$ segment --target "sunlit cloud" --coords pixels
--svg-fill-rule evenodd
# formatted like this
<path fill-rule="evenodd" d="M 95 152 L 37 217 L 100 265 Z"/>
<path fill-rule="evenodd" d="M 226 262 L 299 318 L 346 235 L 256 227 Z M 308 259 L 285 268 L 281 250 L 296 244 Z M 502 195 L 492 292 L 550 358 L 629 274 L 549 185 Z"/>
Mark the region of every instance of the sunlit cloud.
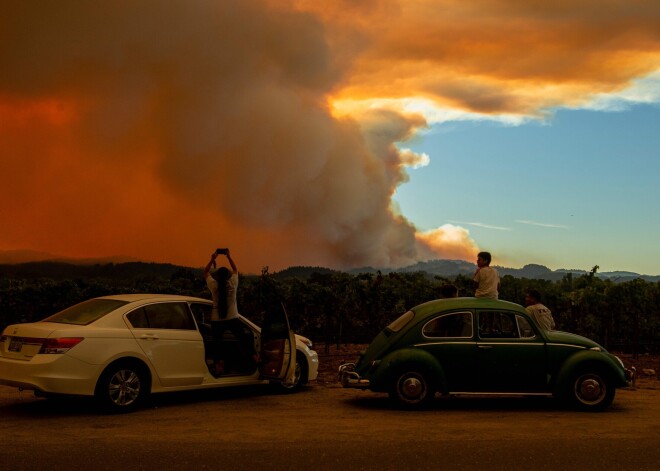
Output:
<path fill-rule="evenodd" d="M 417 232 L 416 237 L 421 260 L 441 258 L 448 259 L 457 259 L 470 260 L 474 258 L 478 251 L 478 245 L 471 239 L 469 231 L 465 228 L 449 224 L 444 225 L 432 230 Z"/>
<path fill-rule="evenodd" d="M 623 111 L 631 108 L 632 106 L 642 104 L 655 104 L 660 103 L 660 71 L 657 71 L 644 78 L 633 80 L 630 86 L 620 91 L 612 93 L 605 93 L 594 96 L 589 103 L 583 106 L 583 108 L 598 111 Z"/>
<path fill-rule="evenodd" d="M 409 149 L 405 148 L 400 148 L 400 156 L 402 164 L 406 166 L 411 168 L 416 169 L 423 167 L 428 166 L 430 162 L 430 158 L 428 154 L 424 153 L 417 153 Z"/>
<path fill-rule="evenodd" d="M 530 220 L 515 220 L 515 222 L 522 224 L 535 226 L 548 228 L 563 229 L 569 229 L 569 226 L 559 224 L 555 224 L 538 222 Z"/>
<path fill-rule="evenodd" d="M 333 94 L 333 106 L 347 110 L 368 107 L 383 107 L 422 114 L 430 124 L 458 120 L 495 120 L 517 125 L 532 119 L 546 119 L 556 109 L 613 109 L 623 103 L 657 103 L 659 99 L 656 78 L 660 68 L 659 6 L 645 0 L 617 1 L 582 0 L 570 3 L 542 0 L 532 2 L 477 0 L 458 2 L 451 0 L 381 1 L 360 9 L 346 8 L 346 2 L 329 10 L 326 3 L 300 0 L 299 4 L 333 20 L 330 26 L 344 32 L 351 25 L 359 29 L 364 46 L 356 57 L 344 85 Z"/>
<path fill-rule="evenodd" d="M 395 111 L 404 115 L 422 115 L 429 125 L 441 124 L 451 122 L 471 121 L 476 122 L 496 122 L 507 125 L 520 125 L 539 117 L 520 114 L 483 114 L 462 109 L 444 106 L 430 99 L 411 97 L 405 98 L 381 98 L 357 100 L 349 99 L 336 100 L 332 102 L 333 111 L 338 116 L 348 116 L 362 113 L 368 110 L 382 109 Z"/>

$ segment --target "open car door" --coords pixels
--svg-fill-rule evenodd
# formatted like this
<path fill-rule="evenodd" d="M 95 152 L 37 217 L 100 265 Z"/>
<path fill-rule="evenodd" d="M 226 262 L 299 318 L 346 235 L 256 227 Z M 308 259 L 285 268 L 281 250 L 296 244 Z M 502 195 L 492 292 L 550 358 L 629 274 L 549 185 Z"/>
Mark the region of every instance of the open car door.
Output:
<path fill-rule="evenodd" d="M 295 375 L 296 353 L 295 337 L 289 326 L 288 318 L 283 303 L 275 308 L 266 311 L 261 331 L 261 348 L 260 355 L 262 360 L 259 368 L 262 378 L 281 381 L 285 384 L 293 384 Z"/>

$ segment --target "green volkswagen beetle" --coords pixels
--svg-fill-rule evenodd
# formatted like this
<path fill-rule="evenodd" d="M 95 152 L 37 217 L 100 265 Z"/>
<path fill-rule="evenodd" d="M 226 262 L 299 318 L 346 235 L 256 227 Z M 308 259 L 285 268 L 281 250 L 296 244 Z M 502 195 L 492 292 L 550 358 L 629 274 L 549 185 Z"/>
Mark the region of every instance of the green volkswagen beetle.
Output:
<path fill-rule="evenodd" d="M 409 408 L 424 407 L 438 392 L 444 395 L 486 394 L 509 395 L 541 395 L 554 396 L 580 409 L 598 411 L 607 408 L 613 401 L 616 388 L 633 384 L 635 372 L 625 368 L 621 360 L 590 339 L 566 332 L 542 330 L 522 306 L 510 302 L 480 298 L 454 298 L 434 300 L 417 306 L 402 315 L 383 330 L 355 362 L 341 365 L 339 369 L 340 381 L 344 387 L 386 392 L 400 404 Z"/>

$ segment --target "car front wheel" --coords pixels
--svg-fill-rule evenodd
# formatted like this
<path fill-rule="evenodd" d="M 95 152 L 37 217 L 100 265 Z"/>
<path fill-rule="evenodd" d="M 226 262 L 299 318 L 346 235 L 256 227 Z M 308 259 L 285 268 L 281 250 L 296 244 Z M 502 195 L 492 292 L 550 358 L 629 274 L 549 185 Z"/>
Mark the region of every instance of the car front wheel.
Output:
<path fill-rule="evenodd" d="M 288 393 L 295 392 L 299 390 L 307 381 L 307 365 L 304 359 L 303 360 L 299 359 L 302 354 L 303 353 L 297 352 L 295 370 L 293 383 L 288 385 L 282 382 L 276 382 L 275 384 L 278 389 L 283 392 Z"/>
<path fill-rule="evenodd" d="M 405 370 L 395 376 L 394 382 L 390 393 L 390 397 L 406 408 L 421 408 L 427 405 L 433 399 L 435 391 L 426 374 L 417 369 Z"/>
<path fill-rule="evenodd" d="M 605 375 L 597 371 L 583 371 L 574 375 L 569 393 L 569 400 L 578 409 L 589 411 L 601 411 L 608 407 L 613 401 L 615 394 L 615 388 Z"/>
<path fill-rule="evenodd" d="M 110 365 L 103 373 L 99 379 L 95 392 L 95 396 L 100 406 L 106 411 L 115 413 L 120 412 L 128 412 L 137 408 L 145 399 L 149 392 L 149 386 L 148 375 L 144 367 L 137 364 L 127 362 Z"/>

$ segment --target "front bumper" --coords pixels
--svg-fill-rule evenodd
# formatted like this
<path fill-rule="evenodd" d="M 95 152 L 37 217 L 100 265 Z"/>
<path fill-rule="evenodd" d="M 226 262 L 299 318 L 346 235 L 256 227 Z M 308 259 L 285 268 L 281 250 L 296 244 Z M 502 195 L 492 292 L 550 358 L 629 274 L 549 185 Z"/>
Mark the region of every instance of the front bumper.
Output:
<path fill-rule="evenodd" d="M 318 370 L 319 364 L 318 355 L 316 351 L 308 348 L 308 352 L 306 356 L 308 369 L 307 372 L 308 377 L 307 378 L 308 381 L 313 381 L 317 379 L 318 375 Z"/>
<path fill-rule="evenodd" d="M 624 369 L 627 387 L 635 387 L 635 383 L 637 375 L 636 372 L 636 368 L 634 367 L 629 368 L 631 369 L 625 368 Z"/>
<path fill-rule="evenodd" d="M 369 389 L 370 385 L 370 381 L 366 379 L 361 378 L 359 374 L 355 370 L 355 363 L 348 363 L 342 364 L 339 368 L 339 380 L 343 387 L 348 388 Z"/>

